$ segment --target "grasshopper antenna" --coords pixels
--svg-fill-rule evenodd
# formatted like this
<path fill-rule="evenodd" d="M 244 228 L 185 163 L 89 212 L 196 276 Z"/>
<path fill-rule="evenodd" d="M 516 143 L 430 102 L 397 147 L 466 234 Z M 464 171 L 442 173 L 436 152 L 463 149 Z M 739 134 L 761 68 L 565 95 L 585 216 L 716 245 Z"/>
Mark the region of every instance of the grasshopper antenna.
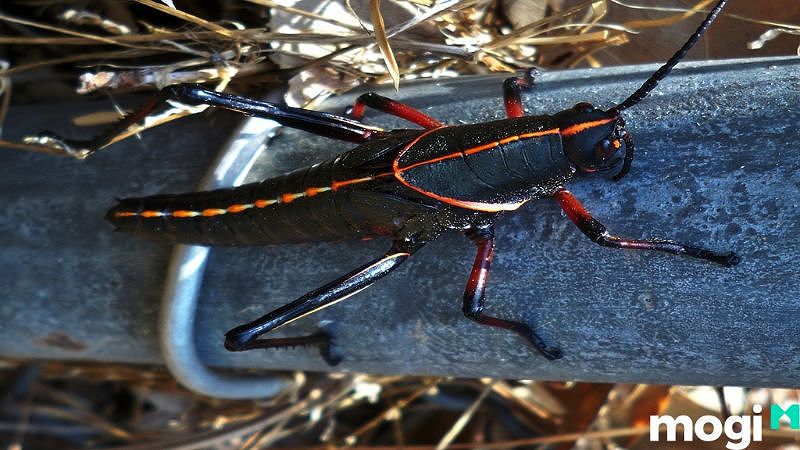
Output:
<path fill-rule="evenodd" d="M 688 51 L 693 47 L 709 26 L 716 18 L 728 0 L 720 0 L 697 29 L 677 52 L 649 78 L 642 85 L 642 86 L 621 103 L 614 107 L 608 110 L 608 112 L 617 113 L 636 104 L 646 97 L 652 89 L 658 85 L 659 81 L 666 77 L 680 60 L 684 58 Z"/>

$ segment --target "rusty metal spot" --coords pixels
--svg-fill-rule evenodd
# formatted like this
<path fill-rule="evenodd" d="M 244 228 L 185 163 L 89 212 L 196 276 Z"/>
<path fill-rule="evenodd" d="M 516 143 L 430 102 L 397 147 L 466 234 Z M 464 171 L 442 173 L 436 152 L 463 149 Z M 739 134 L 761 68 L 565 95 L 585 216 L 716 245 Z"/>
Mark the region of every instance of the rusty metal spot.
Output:
<path fill-rule="evenodd" d="M 69 351 L 76 351 L 74 352 L 84 351 L 88 349 L 87 345 L 62 332 L 53 332 L 42 339 L 41 342 L 46 345 Z"/>

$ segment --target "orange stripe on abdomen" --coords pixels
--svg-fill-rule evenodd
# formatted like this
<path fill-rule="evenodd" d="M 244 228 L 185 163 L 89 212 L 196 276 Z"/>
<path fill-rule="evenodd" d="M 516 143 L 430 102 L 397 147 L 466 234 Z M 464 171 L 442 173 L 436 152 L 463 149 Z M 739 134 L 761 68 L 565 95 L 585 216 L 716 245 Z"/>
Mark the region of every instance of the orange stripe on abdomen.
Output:
<path fill-rule="evenodd" d="M 347 186 L 371 181 L 376 178 L 391 175 L 391 172 L 375 176 L 337 181 L 333 181 L 330 186 L 314 187 L 309 187 L 297 192 L 282 193 L 275 198 L 265 199 L 257 199 L 250 203 L 233 203 L 216 207 L 211 207 L 200 210 L 191 210 L 184 208 L 173 210 L 157 210 L 153 209 L 135 210 L 120 210 L 113 213 L 114 217 L 119 219 L 135 217 L 148 218 L 165 217 L 184 218 L 207 217 L 241 213 L 254 208 L 264 208 L 274 205 L 287 204 L 303 197 L 312 197 L 328 191 L 335 191 Z"/>

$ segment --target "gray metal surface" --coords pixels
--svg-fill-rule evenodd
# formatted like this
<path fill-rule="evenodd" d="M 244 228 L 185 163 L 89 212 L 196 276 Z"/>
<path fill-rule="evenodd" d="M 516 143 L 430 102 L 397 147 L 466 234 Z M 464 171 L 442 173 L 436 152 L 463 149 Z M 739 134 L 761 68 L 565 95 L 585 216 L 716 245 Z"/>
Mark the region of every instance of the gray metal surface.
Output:
<path fill-rule="evenodd" d="M 476 325 L 460 315 L 460 300 L 474 250 L 464 237 L 450 234 L 429 245 L 391 276 L 358 295 L 281 330 L 285 336 L 312 331 L 324 322 L 346 358 L 336 370 L 603 381 L 794 386 L 800 369 L 796 264 L 800 255 L 800 157 L 797 127 L 800 122 L 800 75 L 796 59 L 683 65 L 645 101 L 624 114 L 639 152 L 630 175 L 617 184 L 596 176 L 578 180 L 569 187 L 613 232 L 624 235 L 669 237 L 739 252 L 743 262 L 733 270 L 674 256 L 607 249 L 590 244 L 550 201 L 535 202 L 503 217 L 498 225 L 496 255 L 488 291 L 489 313 L 533 323 L 546 339 L 564 349 L 565 359 L 548 363 L 527 348 L 516 336 Z M 0 307 L 0 352 L 2 356 L 158 363 L 157 312 L 170 248 L 111 231 L 101 218 L 115 197 L 192 190 L 210 163 L 235 118 L 223 112 L 203 121 L 192 119 L 145 133 L 141 142 L 128 140 L 85 162 L 3 150 L 0 172 L 0 285 L 4 287 Z M 314 349 L 229 354 L 222 348 L 222 333 L 302 294 L 386 250 L 388 242 L 372 241 L 212 250 L 197 313 L 196 345 L 205 362 L 214 366 L 329 370 Z M 585 99 L 607 107 L 633 91 L 655 66 L 544 74 L 526 102 L 532 113 L 552 113 Z M 405 85 L 399 97 L 449 123 L 501 118 L 500 77 Z M 254 180 L 318 161 L 350 146 L 287 130 L 274 140 L 251 172 Z M 72 108 L 13 109 L 6 127 L 11 138 L 46 127 L 60 130 Z M 396 126 L 398 121 L 368 111 L 368 122 Z"/>

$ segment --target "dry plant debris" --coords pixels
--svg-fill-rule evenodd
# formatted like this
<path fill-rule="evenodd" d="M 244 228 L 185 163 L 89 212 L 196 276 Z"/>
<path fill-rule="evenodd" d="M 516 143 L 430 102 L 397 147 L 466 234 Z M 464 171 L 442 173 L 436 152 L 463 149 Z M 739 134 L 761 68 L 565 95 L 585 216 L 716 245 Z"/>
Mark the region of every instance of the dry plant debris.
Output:
<path fill-rule="evenodd" d="M 616 0 L 567 1 L 563 0 L 384 0 L 259 0 L 207 2 L 138 0 L 130 2 L 100 0 L 92 2 L 15 0 L 0 7 L 0 96 L 0 125 L 6 112 L 15 82 L 43 73 L 72 74 L 75 91 L 80 94 L 160 88 L 175 83 L 212 83 L 216 88 L 257 95 L 277 86 L 288 86 L 287 103 L 311 107 L 329 95 L 341 93 L 365 82 L 381 83 L 391 81 L 399 90 L 402 80 L 501 71 L 510 72 L 532 66 L 551 68 L 601 65 L 593 54 L 602 49 L 623 44 L 640 29 L 672 24 L 701 13 L 711 0 L 699 0 L 689 9 L 640 6 Z M 650 9 L 672 14 L 661 19 L 637 20 L 627 23 L 605 22 L 610 8 Z M 756 49 L 779 34 L 799 32 L 796 25 L 755 21 L 773 27 L 749 46 Z M 148 124 L 126 134 L 132 135 L 146 128 L 198 111 L 178 107 Z M 33 139 L 26 144 L 2 142 L 6 147 L 60 153 Z"/>
<path fill-rule="evenodd" d="M 0 371 L 3 389 L 0 398 L 0 442 L 10 443 L 6 448 L 24 449 L 97 448 L 125 450 L 164 449 L 229 449 L 252 450 L 269 448 L 454 449 L 509 449 L 516 448 L 579 449 L 682 449 L 707 448 L 708 442 L 653 443 L 649 441 L 649 416 L 655 414 L 687 414 L 693 417 L 709 414 L 722 418 L 727 414 L 749 414 L 753 404 L 790 404 L 800 402 L 800 390 L 725 388 L 726 413 L 715 388 L 572 383 L 346 374 L 283 374 L 294 381 L 279 395 L 271 400 L 225 401 L 200 397 L 177 386 L 163 370 L 157 368 L 53 363 L 41 364 L 8 363 Z M 764 429 L 764 441 L 751 443 L 750 449 L 798 449 L 800 434 L 785 423 L 777 430 Z"/>

